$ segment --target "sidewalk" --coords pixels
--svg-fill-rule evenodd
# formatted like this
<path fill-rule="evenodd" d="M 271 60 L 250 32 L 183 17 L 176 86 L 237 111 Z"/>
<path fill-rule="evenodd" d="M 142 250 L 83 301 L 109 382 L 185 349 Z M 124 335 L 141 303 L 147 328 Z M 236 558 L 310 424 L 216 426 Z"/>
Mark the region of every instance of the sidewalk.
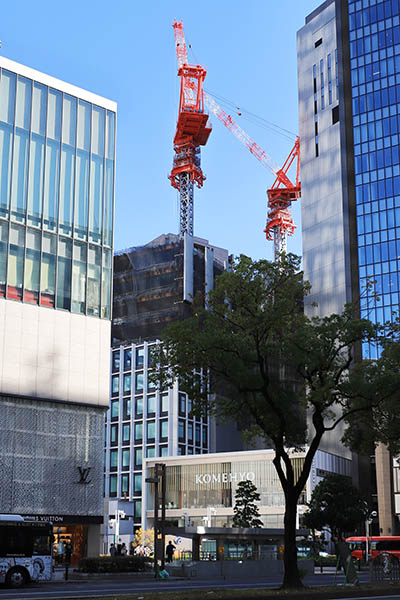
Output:
<path fill-rule="evenodd" d="M 144 581 L 155 580 L 153 571 L 147 572 L 139 572 L 95 573 L 81 573 L 74 570 L 74 566 L 68 570 L 68 583 L 85 583 L 91 580 L 97 581 L 104 580 L 109 581 L 111 580 L 132 579 L 136 581 Z M 65 582 L 65 567 L 56 567 L 53 574 L 52 582 Z M 173 577 L 169 576 L 168 580 L 181 580 L 186 578 L 178 577 Z"/>

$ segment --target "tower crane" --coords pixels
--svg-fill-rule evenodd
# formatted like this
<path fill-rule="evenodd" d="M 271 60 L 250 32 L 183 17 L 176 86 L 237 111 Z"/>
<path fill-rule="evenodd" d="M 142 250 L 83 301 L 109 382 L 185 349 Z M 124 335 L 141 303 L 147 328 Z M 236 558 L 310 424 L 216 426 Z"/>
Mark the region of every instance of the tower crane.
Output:
<path fill-rule="evenodd" d="M 208 114 L 204 112 L 203 82 L 207 71 L 200 65 L 189 65 L 183 30 L 183 21 L 173 23 L 178 66 L 178 75 L 180 79 L 180 95 L 179 108 L 176 131 L 174 139 L 174 153 L 173 167 L 169 177 L 172 186 L 178 190 L 180 195 L 180 227 L 179 231 L 181 238 L 186 233 L 193 237 L 193 210 L 194 184 L 201 188 L 205 179 L 204 175 L 201 169 L 200 156 L 200 146 L 206 144 L 211 131 L 211 125 L 208 121 Z"/>
<path fill-rule="evenodd" d="M 283 166 L 279 168 L 269 156 L 215 101 L 211 96 L 204 92 L 204 101 L 209 109 L 239 140 L 258 160 L 274 174 L 276 178 L 271 188 L 267 190 L 268 200 L 268 213 L 265 231 L 267 240 L 274 240 L 274 257 L 276 261 L 281 253 L 287 251 L 287 235 L 293 235 L 295 227 L 290 210 L 291 203 L 301 196 L 301 185 L 299 179 L 300 157 L 300 141 L 298 136 Z M 297 158 L 295 184 L 290 180 L 287 174 L 293 163 Z"/>

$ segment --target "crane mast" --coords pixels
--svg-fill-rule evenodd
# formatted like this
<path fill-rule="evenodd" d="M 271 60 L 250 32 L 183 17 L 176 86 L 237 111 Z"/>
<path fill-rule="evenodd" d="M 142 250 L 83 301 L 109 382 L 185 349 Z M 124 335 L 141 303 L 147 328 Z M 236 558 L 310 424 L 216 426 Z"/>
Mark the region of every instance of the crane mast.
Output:
<path fill-rule="evenodd" d="M 176 132 L 174 138 L 174 152 L 173 167 L 169 177 L 172 186 L 179 191 L 180 199 L 180 218 L 179 233 L 182 238 L 186 233 L 193 237 L 194 203 L 194 184 L 201 188 L 205 179 L 201 168 L 200 153 L 200 146 L 206 144 L 211 131 L 211 125 L 208 121 L 208 115 L 204 111 L 204 100 L 203 83 L 207 71 L 200 65 L 189 65 L 183 30 L 183 21 L 173 23 L 178 66 L 178 75 L 180 79 L 180 98 Z"/>
<path fill-rule="evenodd" d="M 294 145 L 282 168 L 278 167 L 271 158 L 208 94 L 204 92 L 204 100 L 209 109 L 239 140 L 259 161 L 275 175 L 275 180 L 271 188 L 267 190 L 268 200 L 268 210 L 266 227 L 264 231 L 268 240 L 274 240 L 274 257 L 276 261 L 280 254 L 287 251 L 287 235 L 293 235 L 295 227 L 291 213 L 289 209 L 292 202 L 301 196 L 301 185 L 299 179 L 300 155 L 300 146 L 299 137 L 296 138 Z M 296 173 L 296 184 L 292 183 L 287 174 L 291 166 L 297 158 Z"/>

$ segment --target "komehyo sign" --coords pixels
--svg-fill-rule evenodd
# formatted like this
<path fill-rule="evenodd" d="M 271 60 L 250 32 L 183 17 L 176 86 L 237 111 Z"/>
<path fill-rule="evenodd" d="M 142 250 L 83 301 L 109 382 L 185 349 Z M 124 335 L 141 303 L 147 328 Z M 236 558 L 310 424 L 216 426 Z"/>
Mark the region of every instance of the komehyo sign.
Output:
<path fill-rule="evenodd" d="M 255 477 L 254 472 L 224 472 L 220 473 L 216 473 L 210 474 L 211 473 L 199 474 L 195 474 L 195 483 L 199 485 L 207 485 L 213 483 L 227 483 L 238 482 L 247 480 L 254 481 Z"/>

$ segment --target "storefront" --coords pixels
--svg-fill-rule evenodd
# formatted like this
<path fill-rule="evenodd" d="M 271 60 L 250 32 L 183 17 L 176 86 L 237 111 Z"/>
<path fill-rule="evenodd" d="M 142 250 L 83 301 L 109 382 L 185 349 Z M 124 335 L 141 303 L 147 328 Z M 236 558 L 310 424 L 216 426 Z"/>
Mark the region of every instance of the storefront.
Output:
<path fill-rule="evenodd" d="M 54 538 L 53 547 L 54 557 L 56 566 L 62 563 L 60 552 L 62 545 L 65 547 L 67 543 L 71 543 L 72 551 L 71 565 L 76 566 L 80 558 L 91 556 L 97 556 L 99 552 L 99 546 L 100 526 L 103 521 L 103 517 L 91 516 L 65 515 L 21 515 L 32 520 L 43 521 L 49 521 L 53 523 L 53 534 Z"/>

